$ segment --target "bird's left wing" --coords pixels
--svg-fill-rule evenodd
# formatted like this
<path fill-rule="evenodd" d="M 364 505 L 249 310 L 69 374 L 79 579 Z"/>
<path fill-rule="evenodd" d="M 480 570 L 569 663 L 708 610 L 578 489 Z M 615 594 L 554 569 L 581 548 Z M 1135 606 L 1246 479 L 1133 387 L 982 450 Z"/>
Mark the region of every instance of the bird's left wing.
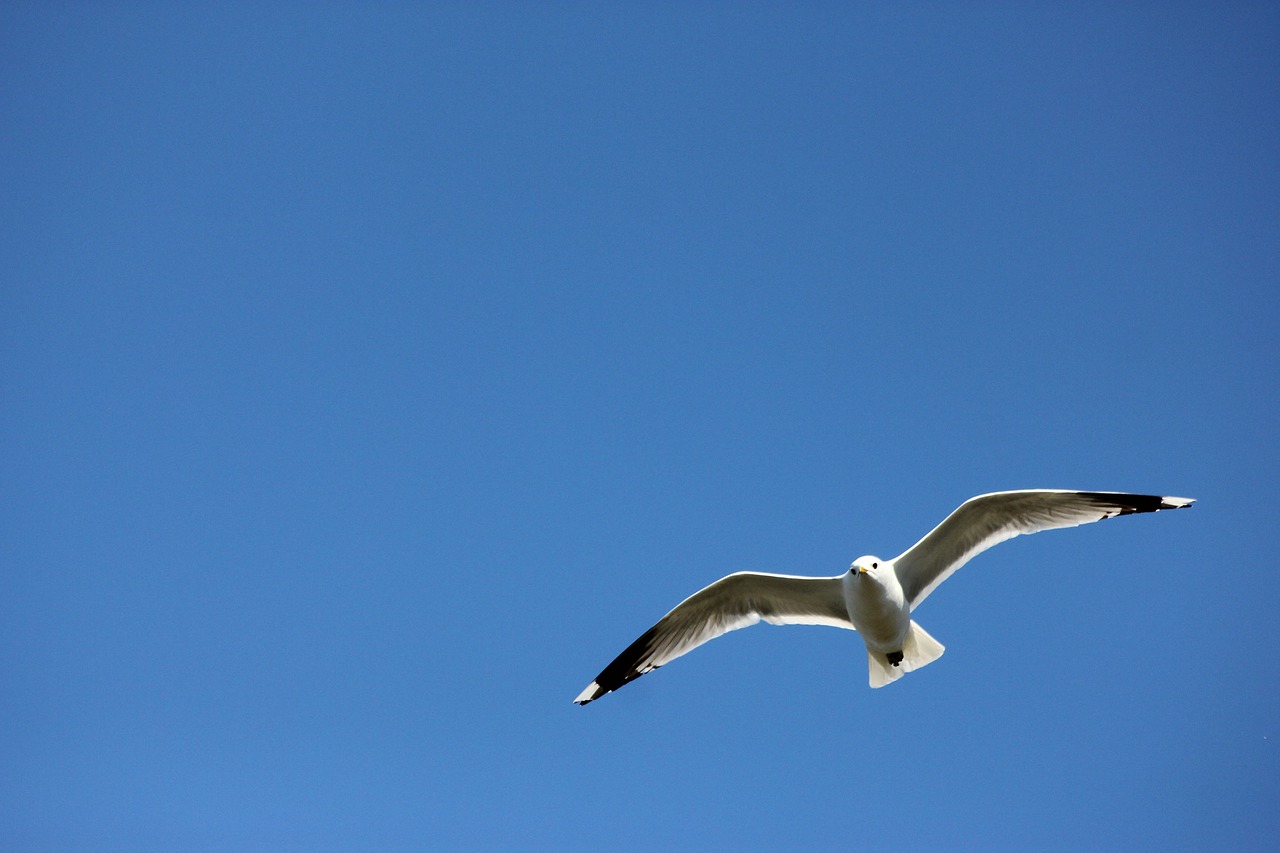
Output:
<path fill-rule="evenodd" d="M 844 599 L 840 577 L 821 578 L 742 572 L 723 578 L 687 598 L 629 646 L 588 685 L 574 701 L 581 706 L 685 654 L 704 643 L 723 634 L 764 620 L 772 624 L 801 624 L 824 625 L 852 629 Z"/>
<path fill-rule="evenodd" d="M 1019 535 L 1086 524 L 1115 516 L 1187 507 L 1195 500 L 1186 498 L 1107 492 L 1091 492 L 1056 490 L 1022 490 L 986 494 L 969 499 L 922 539 L 894 561 L 896 574 L 912 609 L 919 605 L 938 585 L 977 554 L 999 543 Z"/>

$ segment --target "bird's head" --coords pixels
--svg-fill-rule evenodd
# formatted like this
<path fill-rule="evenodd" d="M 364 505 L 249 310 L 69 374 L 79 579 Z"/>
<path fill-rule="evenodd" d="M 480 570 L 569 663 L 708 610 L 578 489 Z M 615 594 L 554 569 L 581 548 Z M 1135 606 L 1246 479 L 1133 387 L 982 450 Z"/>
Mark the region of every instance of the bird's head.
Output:
<path fill-rule="evenodd" d="M 878 571 L 884 562 L 879 557 L 868 555 L 859 558 L 853 562 L 849 570 L 850 574 L 855 575 L 865 575 L 869 574 L 874 576 Z"/>

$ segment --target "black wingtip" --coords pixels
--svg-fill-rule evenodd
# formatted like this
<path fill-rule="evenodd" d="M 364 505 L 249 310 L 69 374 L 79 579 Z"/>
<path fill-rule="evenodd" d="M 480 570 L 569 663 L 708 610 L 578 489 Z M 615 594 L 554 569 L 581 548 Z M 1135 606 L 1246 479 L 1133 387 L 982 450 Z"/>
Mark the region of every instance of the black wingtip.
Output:
<path fill-rule="evenodd" d="M 658 627 L 654 626 L 637 639 L 603 670 L 575 701 L 575 704 L 584 705 L 620 688 L 631 681 L 660 667 L 651 665 L 643 666 L 643 661 L 651 654 Z"/>
<path fill-rule="evenodd" d="M 1196 500 L 1187 498 L 1168 496 L 1097 492 L 1085 492 L 1080 494 L 1100 506 L 1115 510 L 1115 515 L 1126 515 L 1189 507 Z"/>

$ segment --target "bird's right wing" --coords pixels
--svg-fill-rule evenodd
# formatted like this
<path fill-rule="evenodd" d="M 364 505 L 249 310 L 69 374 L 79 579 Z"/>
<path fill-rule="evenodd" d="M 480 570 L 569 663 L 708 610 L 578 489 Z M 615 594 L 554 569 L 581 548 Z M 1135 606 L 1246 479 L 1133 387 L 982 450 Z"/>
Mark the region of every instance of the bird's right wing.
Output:
<path fill-rule="evenodd" d="M 723 578 L 687 598 L 629 646 L 588 685 L 574 701 L 581 706 L 685 654 L 706 642 L 723 634 L 764 620 L 772 624 L 802 624 L 825 625 L 852 629 L 843 595 L 841 577 L 821 578 L 742 572 Z"/>
<path fill-rule="evenodd" d="M 910 606 L 914 609 L 943 581 L 972 558 L 986 549 L 1016 536 L 1052 529 L 1077 526 L 1115 516 L 1186 507 L 1195 501 L 1185 498 L 1106 492 L 1091 492 L 1056 490 L 1022 490 L 986 494 L 969 499 L 915 545 L 895 560 L 895 570 Z"/>

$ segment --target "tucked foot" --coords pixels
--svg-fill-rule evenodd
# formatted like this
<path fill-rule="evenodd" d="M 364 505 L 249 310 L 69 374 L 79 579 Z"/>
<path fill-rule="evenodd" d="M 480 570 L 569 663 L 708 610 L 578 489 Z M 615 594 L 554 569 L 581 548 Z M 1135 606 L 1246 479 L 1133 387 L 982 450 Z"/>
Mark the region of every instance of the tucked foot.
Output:
<path fill-rule="evenodd" d="M 890 664 L 895 667 L 899 666 L 904 657 L 903 651 L 897 651 L 885 654 L 887 659 Z"/>

